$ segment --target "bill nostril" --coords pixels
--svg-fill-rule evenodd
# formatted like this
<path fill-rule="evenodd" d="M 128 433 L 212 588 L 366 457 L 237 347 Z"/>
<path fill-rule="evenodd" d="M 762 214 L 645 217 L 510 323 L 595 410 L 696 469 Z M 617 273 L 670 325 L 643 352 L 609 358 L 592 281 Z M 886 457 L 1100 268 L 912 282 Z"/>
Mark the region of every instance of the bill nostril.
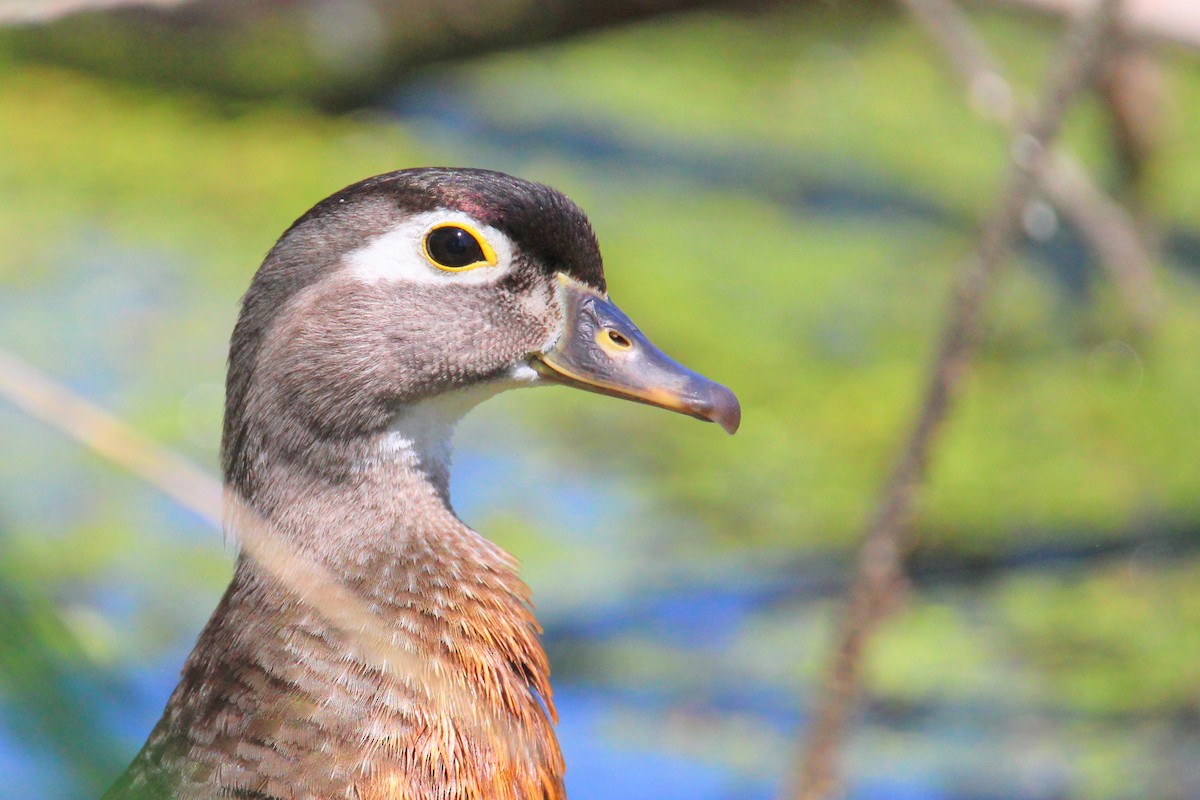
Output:
<path fill-rule="evenodd" d="M 621 349 L 628 349 L 632 347 L 632 342 L 625 336 L 614 329 L 608 328 L 605 333 L 612 344 Z"/>

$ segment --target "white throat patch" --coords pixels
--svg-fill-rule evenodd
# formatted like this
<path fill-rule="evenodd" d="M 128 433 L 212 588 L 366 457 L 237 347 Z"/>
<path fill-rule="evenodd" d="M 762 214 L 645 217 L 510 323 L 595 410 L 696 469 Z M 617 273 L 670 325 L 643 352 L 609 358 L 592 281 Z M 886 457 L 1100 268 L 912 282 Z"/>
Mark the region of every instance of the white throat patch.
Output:
<path fill-rule="evenodd" d="M 505 376 L 470 388 L 429 398 L 404 407 L 394 418 L 382 440 L 378 453 L 380 460 L 403 461 L 415 467 L 448 471 L 452 456 L 452 437 L 455 426 L 474 407 L 506 389 L 535 386 L 542 382 L 541 377 L 525 362 L 513 366 Z"/>

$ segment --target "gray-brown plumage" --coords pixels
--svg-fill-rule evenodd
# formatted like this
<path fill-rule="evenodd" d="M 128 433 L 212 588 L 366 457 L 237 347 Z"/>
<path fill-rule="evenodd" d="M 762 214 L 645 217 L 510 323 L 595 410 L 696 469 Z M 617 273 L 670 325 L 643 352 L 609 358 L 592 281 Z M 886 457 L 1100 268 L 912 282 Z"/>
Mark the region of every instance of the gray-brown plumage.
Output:
<path fill-rule="evenodd" d="M 659 405 L 736 428 L 739 412 L 733 394 L 666 359 L 607 298 L 599 248 L 584 214 L 562 194 L 497 172 L 422 168 L 373 177 L 325 199 L 297 221 L 270 251 L 244 299 L 230 351 L 222 464 L 235 507 L 229 532 L 246 540 L 231 583 L 183 668 L 182 679 L 145 746 L 104 800 L 153 798 L 275 800 L 554 800 L 564 796 L 562 758 L 555 740 L 548 665 L 514 559 L 460 522 L 448 502 L 449 441 L 454 422 L 473 405 L 504 388 L 558 382 Z M 358 626 L 320 598 L 333 594 L 358 611 Z M 306 565 L 306 582 L 289 579 L 275 558 Z"/>

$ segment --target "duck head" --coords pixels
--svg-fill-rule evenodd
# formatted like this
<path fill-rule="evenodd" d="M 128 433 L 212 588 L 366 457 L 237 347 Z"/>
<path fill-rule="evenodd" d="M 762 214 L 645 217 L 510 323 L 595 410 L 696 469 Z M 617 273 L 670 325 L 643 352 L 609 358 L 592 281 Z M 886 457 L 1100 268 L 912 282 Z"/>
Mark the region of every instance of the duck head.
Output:
<path fill-rule="evenodd" d="M 736 429 L 740 410 L 732 393 L 666 358 L 608 298 L 597 241 L 581 210 L 556 191 L 491 171 L 422 168 L 373 177 L 328 197 L 295 222 L 270 251 L 246 293 L 231 344 L 223 450 L 226 479 L 234 498 L 226 529 L 244 543 L 232 581 L 184 667 L 183 677 L 148 743 L 106 799 L 158 796 L 192 800 L 245 797 L 562 800 L 564 763 L 553 733 L 554 708 L 547 664 L 525 586 L 510 555 L 467 527 L 450 508 L 448 489 L 449 436 L 454 423 L 469 407 L 503 388 L 560 383 L 663 407 Z"/>
<path fill-rule="evenodd" d="M 587 217 L 574 203 L 553 189 L 487 170 L 426 168 L 389 173 L 355 184 L 321 202 L 293 224 L 271 251 L 247 292 L 232 341 L 223 451 L 227 479 L 251 496 L 255 470 L 265 452 L 302 462 L 319 442 L 355 440 L 385 431 L 415 406 L 440 409 L 431 416 L 457 416 L 490 393 L 516 386 L 563 384 L 653 405 L 718 423 L 731 434 L 737 428 L 741 412 L 733 392 L 677 364 L 658 349 L 608 297 L 599 247 Z"/>

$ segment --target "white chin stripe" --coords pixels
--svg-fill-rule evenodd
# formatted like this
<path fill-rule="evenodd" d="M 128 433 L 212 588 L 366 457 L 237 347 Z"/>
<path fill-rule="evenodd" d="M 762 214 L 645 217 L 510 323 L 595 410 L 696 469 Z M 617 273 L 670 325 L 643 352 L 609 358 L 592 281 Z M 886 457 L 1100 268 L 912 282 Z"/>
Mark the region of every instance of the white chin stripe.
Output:
<path fill-rule="evenodd" d="M 407 217 L 402 223 L 348 254 L 344 259 L 347 272 L 357 280 L 368 283 L 384 281 L 441 285 L 494 283 L 511 269 L 513 252 L 512 242 L 497 229 L 482 224 L 468 215 L 458 211 L 439 209 Z M 460 223 L 485 237 L 497 256 L 497 264 L 458 272 L 439 269 L 426 258 L 423 251 L 423 239 L 432 227 L 447 224 Z"/>
<path fill-rule="evenodd" d="M 538 383 L 542 378 L 529 363 L 524 362 L 512 365 L 507 374 L 507 378 L 517 385 L 532 385 Z"/>

